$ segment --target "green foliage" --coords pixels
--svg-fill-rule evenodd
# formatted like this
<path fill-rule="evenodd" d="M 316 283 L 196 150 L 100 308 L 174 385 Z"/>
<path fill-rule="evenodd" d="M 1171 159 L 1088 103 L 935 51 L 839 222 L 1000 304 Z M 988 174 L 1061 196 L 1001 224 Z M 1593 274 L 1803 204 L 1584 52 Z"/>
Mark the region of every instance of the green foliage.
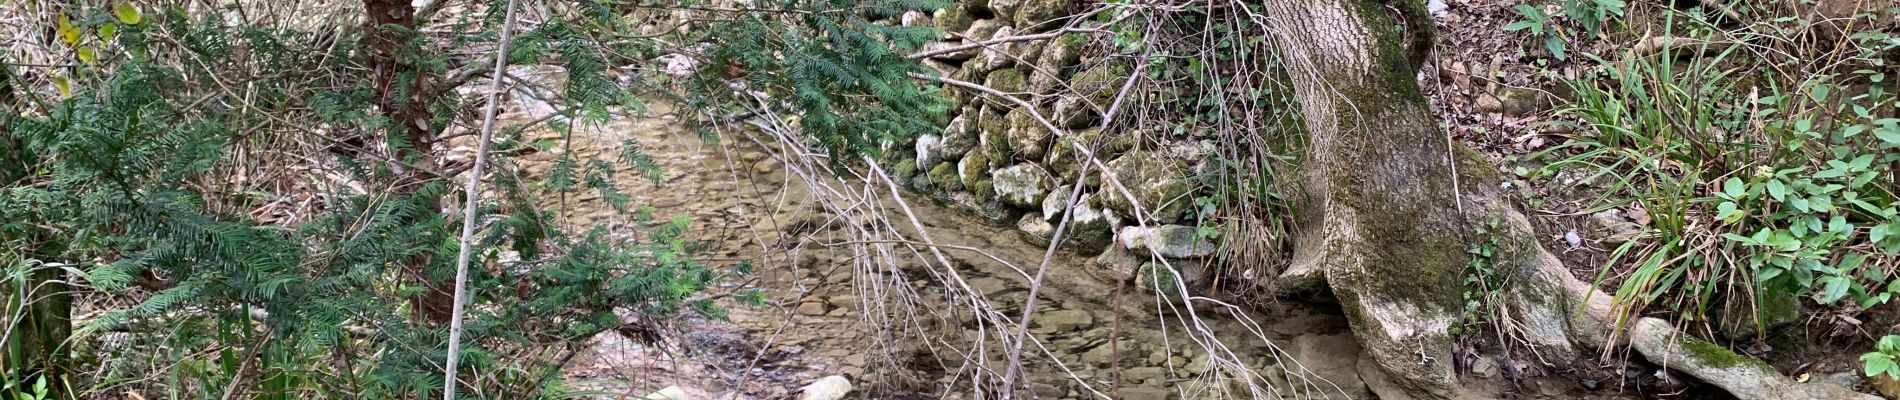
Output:
<path fill-rule="evenodd" d="M 1473 233 L 1477 239 L 1471 243 L 1467 250 L 1470 259 L 1467 264 L 1463 281 L 1464 289 L 1460 294 L 1465 303 L 1462 326 L 1453 328 L 1459 331 L 1468 331 L 1475 325 L 1493 322 L 1492 307 L 1496 304 L 1498 292 L 1504 285 L 1503 276 L 1498 273 L 1495 261 L 1505 249 L 1505 235 L 1501 230 L 1500 221 L 1494 219 L 1475 229 Z"/>
<path fill-rule="evenodd" d="M 1865 353 L 1859 357 L 1863 364 L 1862 372 L 1869 377 L 1884 375 L 1890 378 L 1900 379 L 1900 363 L 1896 363 L 1896 358 L 1900 358 L 1900 335 L 1887 335 L 1877 341 L 1876 351 Z"/>
<path fill-rule="evenodd" d="M 1577 24 L 1581 28 L 1581 32 L 1573 32 L 1564 28 L 1555 19 L 1558 14 L 1547 13 L 1545 9 L 1526 4 L 1516 4 L 1513 9 L 1524 19 L 1504 26 L 1505 31 L 1527 31 L 1535 40 L 1540 40 L 1547 50 L 1551 52 L 1552 57 L 1560 61 L 1568 59 L 1567 43 L 1572 40 L 1597 38 L 1603 31 L 1603 22 L 1625 15 L 1627 4 L 1624 0 L 1562 0 L 1560 4 L 1561 14 Z"/>
<path fill-rule="evenodd" d="M 1627 273 L 1614 295 L 1625 316 L 1657 302 L 1691 320 L 1708 319 L 1710 306 L 1758 293 L 1791 294 L 1832 306 L 1846 299 L 1863 308 L 1889 301 L 1900 288 L 1900 277 L 1890 273 L 1900 252 L 1900 209 L 1891 180 L 1900 144 L 1900 121 L 1892 114 L 1897 98 L 1886 87 L 1887 74 L 1870 68 L 1844 74 L 1820 73 L 1784 75 L 1784 70 L 1753 62 L 1738 44 L 1691 49 L 1662 48 L 1657 56 L 1635 55 L 1604 63 L 1601 73 L 1572 82 L 1577 102 L 1561 113 L 1580 122 L 1577 129 L 1588 134 L 1535 155 L 1554 159 L 1532 176 L 1579 171 L 1586 181 L 1607 182 L 1606 189 L 1586 213 L 1618 207 L 1643 210 L 1653 220 L 1639 236 L 1612 250 L 1610 262 L 1599 281 L 1615 270 Z M 1850 58 L 1841 62 L 1850 70 L 1880 60 Z"/>

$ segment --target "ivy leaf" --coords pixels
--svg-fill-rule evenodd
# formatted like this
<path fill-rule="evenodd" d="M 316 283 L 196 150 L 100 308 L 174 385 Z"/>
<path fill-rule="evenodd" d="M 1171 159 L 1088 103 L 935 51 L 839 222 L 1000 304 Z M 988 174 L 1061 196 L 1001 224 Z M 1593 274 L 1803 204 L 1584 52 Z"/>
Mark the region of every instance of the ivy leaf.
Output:
<path fill-rule="evenodd" d="M 141 20 L 141 13 L 129 3 L 122 2 L 114 5 L 113 10 L 114 16 L 121 22 L 128 25 L 137 25 Z"/>

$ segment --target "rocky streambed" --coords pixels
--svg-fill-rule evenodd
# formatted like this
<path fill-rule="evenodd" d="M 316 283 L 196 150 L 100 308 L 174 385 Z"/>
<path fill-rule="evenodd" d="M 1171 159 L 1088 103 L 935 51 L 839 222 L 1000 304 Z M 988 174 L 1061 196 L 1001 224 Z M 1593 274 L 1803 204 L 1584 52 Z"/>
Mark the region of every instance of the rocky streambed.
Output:
<path fill-rule="evenodd" d="M 709 245 L 700 257 L 723 271 L 745 263 L 757 271 L 716 290 L 735 296 L 758 289 L 765 306 L 729 301 L 730 321 L 695 320 L 677 327 L 683 342 L 671 349 L 652 348 L 615 335 L 601 335 L 568 366 L 569 380 L 605 399 L 647 395 L 666 388 L 698 398 L 786 398 L 804 384 L 839 375 L 858 385 L 853 398 L 995 398 L 994 381 L 1003 363 L 1002 329 L 971 316 L 962 297 L 931 276 L 921 252 L 907 265 L 870 271 L 857 268 L 837 225 L 826 225 L 806 184 L 791 178 L 774 150 L 727 132 L 714 142 L 688 130 L 658 104 L 649 116 L 624 118 L 600 125 L 577 124 L 564 145 L 521 156 L 520 176 L 531 183 L 545 177 L 565 152 L 584 165 L 591 159 L 613 160 L 633 142 L 664 171 L 656 180 L 624 165 L 614 182 L 637 205 L 651 205 L 660 216 L 685 215 L 694 220 L 689 235 Z M 1360 348 L 1334 306 L 1291 301 L 1222 308 L 1214 298 L 1199 302 L 1190 314 L 1176 297 L 1117 283 L 1117 273 L 1097 259 L 1058 250 L 1043 281 L 1030 334 L 1041 344 L 1024 350 L 1025 375 L 1031 391 L 1015 393 L 1018 398 L 1103 398 L 1112 394 L 1124 399 L 1201 398 L 1370 398 L 1367 382 L 1359 375 Z M 1032 235 L 922 195 L 906 193 L 903 200 L 946 256 L 964 282 L 1004 316 L 1018 317 L 1030 291 L 1028 278 L 1046 250 Z M 572 230 L 604 226 L 631 235 L 637 223 L 590 191 L 541 200 Z M 1531 396 L 1574 398 L 1576 383 L 1531 381 L 1513 391 Z M 540 119 L 530 104 L 506 116 L 517 123 Z M 525 135 L 530 139 L 560 139 L 561 133 L 536 128 Z M 1474 374 L 1499 374 L 1495 365 Z"/>

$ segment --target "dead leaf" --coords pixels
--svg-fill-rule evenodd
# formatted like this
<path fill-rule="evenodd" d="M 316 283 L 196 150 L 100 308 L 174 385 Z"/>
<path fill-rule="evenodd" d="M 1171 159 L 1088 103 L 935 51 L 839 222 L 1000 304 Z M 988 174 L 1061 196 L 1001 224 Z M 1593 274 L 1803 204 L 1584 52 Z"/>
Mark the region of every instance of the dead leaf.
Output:
<path fill-rule="evenodd" d="M 1648 226 L 1653 221 L 1647 211 L 1642 206 L 1633 204 L 1624 208 L 1625 215 L 1638 225 Z"/>

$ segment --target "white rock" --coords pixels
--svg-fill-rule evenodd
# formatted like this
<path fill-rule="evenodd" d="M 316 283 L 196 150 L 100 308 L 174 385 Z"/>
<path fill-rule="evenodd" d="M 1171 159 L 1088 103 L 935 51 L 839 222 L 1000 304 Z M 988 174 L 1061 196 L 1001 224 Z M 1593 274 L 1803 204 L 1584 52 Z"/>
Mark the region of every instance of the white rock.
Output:
<path fill-rule="evenodd" d="M 837 375 L 833 375 L 822 378 L 817 381 L 805 386 L 801 390 L 800 400 L 839 400 L 854 389 L 848 379 Z"/>
<path fill-rule="evenodd" d="M 645 399 L 650 400 L 691 400 L 692 398 L 684 389 L 678 386 L 669 386 L 646 396 Z"/>

